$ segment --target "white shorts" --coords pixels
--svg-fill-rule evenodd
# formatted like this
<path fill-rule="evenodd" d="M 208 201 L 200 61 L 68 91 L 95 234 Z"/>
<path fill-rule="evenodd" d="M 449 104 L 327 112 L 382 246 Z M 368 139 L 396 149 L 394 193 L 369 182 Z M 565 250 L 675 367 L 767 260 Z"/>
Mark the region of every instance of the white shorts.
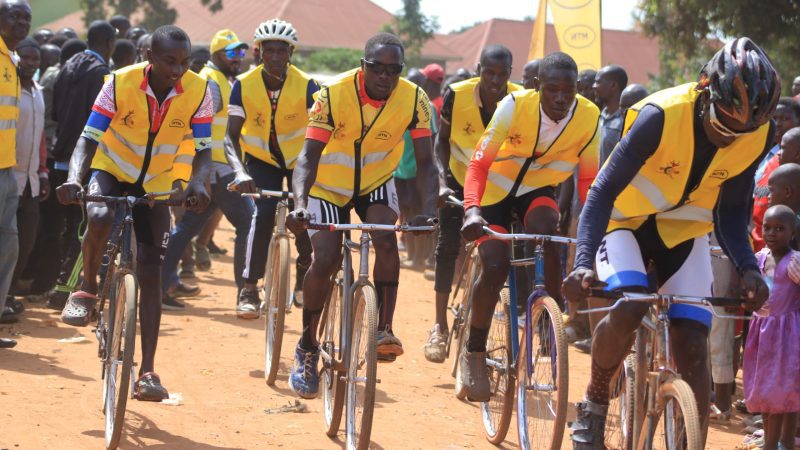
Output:
<path fill-rule="evenodd" d="M 686 241 L 671 249 L 666 248 L 658 235 L 646 229 L 633 231 L 625 229 L 609 232 L 601 243 L 596 256 L 596 263 L 598 278 L 608 284 L 607 290 L 636 287 L 652 292 L 656 290 L 660 293 L 707 297 L 711 296 L 713 277 L 711 267 L 709 239 L 706 235 Z M 690 319 L 701 323 L 710 328 L 712 315 L 706 308 L 680 304 L 671 306 L 669 313 L 670 318 Z"/>

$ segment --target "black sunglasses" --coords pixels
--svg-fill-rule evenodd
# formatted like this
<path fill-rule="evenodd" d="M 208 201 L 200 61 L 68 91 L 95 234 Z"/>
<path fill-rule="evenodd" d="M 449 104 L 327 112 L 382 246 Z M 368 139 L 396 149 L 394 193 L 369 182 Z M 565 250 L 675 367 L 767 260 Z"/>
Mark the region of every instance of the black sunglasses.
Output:
<path fill-rule="evenodd" d="M 386 74 L 390 76 L 395 76 L 400 74 L 404 68 L 404 64 L 386 64 L 374 61 L 367 60 L 361 59 L 362 64 L 371 72 L 378 74 Z"/>

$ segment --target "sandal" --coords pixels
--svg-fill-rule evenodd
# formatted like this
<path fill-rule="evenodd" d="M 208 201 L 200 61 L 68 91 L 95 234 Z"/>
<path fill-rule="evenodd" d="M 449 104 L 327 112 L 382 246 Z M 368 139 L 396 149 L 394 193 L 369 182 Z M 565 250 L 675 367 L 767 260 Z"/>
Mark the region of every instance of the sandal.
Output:
<path fill-rule="evenodd" d="M 96 316 L 96 312 L 95 307 L 98 300 L 97 296 L 83 291 L 76 291 L 71 293 L 62 312 L 61 319 L 63 323 L 74 326 L 81 327 L 87 326 Z"/>
<path fill-rule="evenodd" d="M 169 394 L 166 388 L 161 385 L 160 378 L 155 372 L 147 372 L 141 376 L 135 383 L 134 390 L 134 398 L 140 401 L 160 402 L 169 398 Z"/>
<path fill-rule="evenodd" d="M 715 404 L 710 404 L 709 419 L 714 422 L 730 422 L 732 414 L 732 408 L 725 411 L 721 411 Z"/>

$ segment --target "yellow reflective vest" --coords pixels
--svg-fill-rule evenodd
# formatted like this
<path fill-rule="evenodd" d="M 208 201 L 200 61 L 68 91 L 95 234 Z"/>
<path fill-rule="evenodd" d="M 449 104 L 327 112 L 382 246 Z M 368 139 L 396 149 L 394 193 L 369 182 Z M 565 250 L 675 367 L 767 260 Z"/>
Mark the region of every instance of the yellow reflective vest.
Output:
<path fill-rule="evenodd" d="M 124 68 L 114 72 L 114 94 L 117 111 L 99 145 L 91 165 L 92 169 L 107 171 L 119 181 L 129 183 L 141 183 L 146 192 L 164 192 L 170 190 L 173 182 L 178 178 L 173 171 L 174 164 L 184 159 L 192 158 L 194 154 L 178 156 L 179 145 L 192 134 L 190 126 L 192 118 L 201 105 L 205 95 L 207 81 L 188 70 L 180 80 L 183 92 L 173 97 L 169 108 L 158 131 L 151 134 L 150 112 L 146 92 L 141 89 L 148 63 L 144 62 Z"/>
<path fill-rule="evenodd" d="M 627 111 L 623 135 L 628 133 L 640 110 L 646 105 L 653 105 L 664 111 L 664 124 L 660 142 L 655 152 L 645 163 L 631 182 L 616 199 L 608 231 L 621 228 L 636 229 L 651 215 L 655 214 L 658 232 L 667 247 L 672 248 L 684 241 L 707 234 L 713 230 L 713 210 L 717 202 L 721 186 L 725 181 L 738 175 L 759 158 L 765 147 L 769 131 L 769 122 L 754 132 L 738 138 L 728 147 L 718 149 L 698 186 L 687 193 L 687 188 L 695 149 L 693 132 L 695 104 L 701 92 L 696 90 L 696 83 L 689 83 L 658 92 L 646 98 Z"/>
<path fill-rule="evenodd" d="M 17 73 L 17 67 L 12 59 L 12 55 L 4 41 L 0 37 L 0 170 L 16 166 L 16 130 L 19 113 L 20 84 Z"/>
<path fill-rule="evenodd" d="M 556 186 L 572 176 L 581 155 L 590 146 L 598 146 L 598 128 L 599 110 L 592 102 L 577 94 L 572 118 L 562 132 L 543 154 L 533 157 L 537 145 L 540 119 L 540 93 L 534 90 L 525 90 L 508 94 L 514 97 L 515 108 L 508 132 L 508 136 L 502 143 L 488 174 L 485 191 L 481 202 L 482 206 L 495 204 L 503 200 L 516 188 L 515 196 L 519 196 L 546 186 Z M 479 143 L 476 151 L 481 149 L 482 143 Z"/>
<path fill-rule="evenodd" d="M 485 130 L 478 105 L 475 100 L 480 78 L 477 77 L 450 85 L 454 95 L 454 100 L 451 119 L 449 168 L 457 182 L 463 187 L 469 162 L 481 136 Z M 507 86 L 507 93 L 523 90 L 521 86 L 509 82 Z"/>
<path fill-rule="evenodd" d="M 307 91 L 309 83 L 316 83 L 311 77 L 290 64 L 287 70 L 286 77 L 279 96 L 274 121 L 278 144 L 287 169 L 293 169 L 297 158 L 302 148 L 308 123 Z M 242 127 L 240 141 L 243 152 L 276 167 L 280 167 L 279 163 L 270 151 L 269 144 L 272 121 L 271 101 L 262 77 L 263 64 L 237 77 L 241 82 L 242 101 L 246 117 Z"/>
<path fill-rule="evenodd" d="M 212 150 L 212 160 L 219 163 L 228 164 L 224 149 L 224 138 L 227 130 L 228 114 L 228 106 L 231 93 L 231 86 L 226 76 L 219 70 L 207 65 L 200 71 L 199 75 L 208 80 L 213 80 L 219 87 L 222 103 L 222 107 L 220 111 L 216 112 L 212 122 L 212 140 L 211 144 Z"/>
<path fill-rule="evenodd" d="M 416 85 L 401 78 L 371 125 L 367 128 L 361 118 L 362 111 L 358 93 L 358 68 L 342 74 L 327 85 L 330 113 L 336 122 L 336 126 L 320 158 L 315 182 L 310 192 L 311 197 L 320 198 L 339 206 L 345 206 L 353 197 L 367 194 L 391 178 L 400 161 L 404 146 L 403 135 L 414 119 L 418 96 L 424 95 Z"/>

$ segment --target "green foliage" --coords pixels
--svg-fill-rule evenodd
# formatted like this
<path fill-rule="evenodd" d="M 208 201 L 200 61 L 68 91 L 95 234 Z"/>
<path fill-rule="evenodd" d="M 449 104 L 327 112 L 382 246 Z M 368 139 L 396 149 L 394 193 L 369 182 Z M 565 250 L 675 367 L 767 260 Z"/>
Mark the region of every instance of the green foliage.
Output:
<path fill-rule="evenodd" d="M 677 81 L 679 73 L 685 69 L 679 64 L 696 62 L 695 58 L 706 57 L 706 53 L 713 44 L 710 39 L 717 35 L 723 41 L 740 36 L 750 37 L 766 51 L 782 76 L 786 93 L 794 76 L 800 72 L 797 62 L 797 56 L 800 52 L 800 42 L 797 38 L 797 31 L 800 26 L 800 0 L 731 0 L 719 1 L 697 0 L 641 0 L 638 18 L 646 34 L 659 36 L 663 60 L 673 61 L 678 67 L 662 67 L 661 77 L 663 82 Z M 693 68 L 686 66 L 685 70 L 699 72 L 701 65 Z"/>
<path fill-rule="evenodd" d="M 361 50 L 342 48 L 331 48 L 316 51 L 307 56 L 295 54 L 292 58 L 292 63 L 306 71 L 321 73 L 340 73 L 358 67 L 360 63 L 360 58 L 364 55 Z"/>
<path fill-rule="evenodd" d="M 85 13 L 83 22 L 88 26 L 93 20 L 106 19 L 114 15 L 118 14 L 130 17 L 133 13 L 141 12 L 144 19 L 139 23 L 152 31 L 159 26 L 173 24 L 177 18 L 177 11 L 171 7 L 168 0 L 80 0 L 81 7 Z M 212 14 L 223 8 L 223 0 L 198 0 L 201 5 L 209 9 Z"/>
<path fill-rule="evenodd" d="M 394 22 L 390 24 L 385 24 L 380 31 L 390 32 L 396 34 L 403 42 L 405 47 L 406 59 L 409 64 L 419 59 L 422 47 L 432 37 L 434 33 L 439 27 L 438 20 L 434 17 L 429 17 L 423 14 L 420 9 L 420 0 L 403 0 L 403 9 L 396 14 Z"/>

